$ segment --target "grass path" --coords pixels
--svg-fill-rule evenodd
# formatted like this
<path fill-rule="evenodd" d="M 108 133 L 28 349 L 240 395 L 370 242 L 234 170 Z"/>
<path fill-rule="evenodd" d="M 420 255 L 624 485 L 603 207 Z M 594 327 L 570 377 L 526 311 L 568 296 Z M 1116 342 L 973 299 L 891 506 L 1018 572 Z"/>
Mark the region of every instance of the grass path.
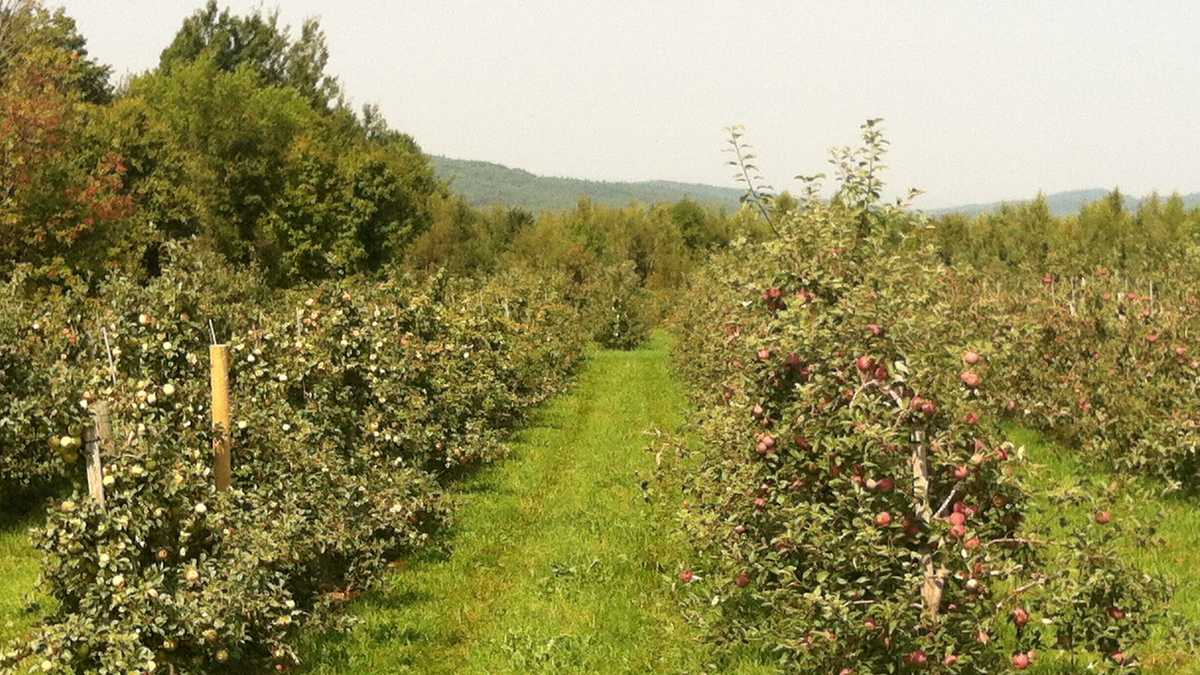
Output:
<path fill-rule="evenodd" d="M 26 605 L 33 596 L 40 563 L 40 556 L 31 543 L 28 530 L 37 524 L 37 520 L 29 516 L 11 517 L 0 514 L 0 647 L 19 637 L 36 622 L 38 615 L 36 611 L 26 611 Z"/>
<path fill-rule="evenodd" d="M 572 392 L 552 402 L 514 442 L 512 458 L 467 477 L 456 488 L 459 498 L 455 530 L 448 535 L 446 549 L 410 560 L 387 580 L 385 589 L 358 600 L 351 611 L 362 620 L 350 633 L 316 638 L 302 650 L 309 671 L 318 673 L 695 672 L 702 670 L 702 651 L 680 614 L 669 576 L 681 554 L 670 533 L 671 525 L 659 509 L 644 498 L 641 482 L 653 478 L 646 429 L 675 427 L 684 415 L 685 399 L 668 370 L 667 339 L 660 335 L 647 347 L 633 352 L 600 351 L 589 361 Z"/>

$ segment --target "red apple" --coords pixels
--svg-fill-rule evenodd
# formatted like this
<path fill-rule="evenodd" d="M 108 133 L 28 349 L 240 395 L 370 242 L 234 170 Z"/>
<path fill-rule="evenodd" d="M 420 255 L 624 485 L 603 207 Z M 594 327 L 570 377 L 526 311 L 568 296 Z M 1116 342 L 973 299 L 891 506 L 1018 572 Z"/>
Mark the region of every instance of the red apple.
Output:
<path fill-rule="evenodd" d="M 874 337 L 878 337 L 883 336 L 884 330 L 880 325 L 872 323 L 866 326 L 867 331 Z"/>
<path fill-rule="evenodd" d="M 971 371 L 965 371 L 960 374 L 960 379 L 963 384 L 969 388 L 977 388 L 981 383 L 981 377 L 977 374 Z"/>
<path fill-rule="evenodd" d="M 1018 670 L 1024 670 L 1028 668 L 1031 662 L 1030 656 L 1026 653 L 1017 653 L 1012 656 L 1011 661 L 1014 668 Z"/>
<path fill-rule="evenodd" d="M 866 355 L 862 355 L 856 359 L 856 367 L 861 372 L 866 372 L 870 370 L 874 367 L 875 363 L 874 359 Z"/>
<path fill-rule="evenodd" d="M 679 574 L 679 578 L 682 582 L 686 584 L 690 583 L 694 580 L 695 576 L 693 571 L 689 569 L 684 569 Z"/>
<path fill-rule="evenodd" d="M 750 577 L 746 571 L 741 571 L 736 577 L 734 581 L 736 586 L 740 588 L 744 588 L 750 584 Z"/>
<path fill-rule="evenodd" d="M 878 514 L 875 518 L 875 522 L 878 527 L 887 527 L 891 524 L 892 518 L 890 512 L 885 511 Z"/>
<path fill-rule="evenodd" d="M 924 651 L 918 649 L 912 652 L 906 657 L 906 661 L 913 666 L 923 667 L 927 662 L 927 656 Z"/>
<path fill-rule="evenodd" d="M 976 351 L 969 350 L 963 354 L 962 358 L 963 362 L 969 365 L 975 365 L 979 363 L 981 359 L 981 357 Z"/>
<path fill-rule="evenodd" d="M 1108 511 L 1100 511 L 1095 514 L 1094 519 L 1096 523 L 1103 525 L 1108 524 L 1111 520 L 1111 513 Z"/>
<path fill-rule="evenodd" d="M 1021 607 L 1017 607 L 1012 612 L 1012 619 L 1015 625 L 1019 627 L 1025 626 L 1028 622 L 1030 617 L 1029 616 L 1028 611 Z"/>

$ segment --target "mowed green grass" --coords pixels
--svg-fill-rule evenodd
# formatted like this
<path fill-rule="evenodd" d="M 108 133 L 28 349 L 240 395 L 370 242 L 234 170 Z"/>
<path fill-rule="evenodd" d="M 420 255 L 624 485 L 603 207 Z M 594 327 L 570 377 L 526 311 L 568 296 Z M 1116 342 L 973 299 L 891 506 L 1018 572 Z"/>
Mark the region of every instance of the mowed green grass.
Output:
<path fill-rule="evenodd" d="M 684 418 L 686 402 L 668 367 L 666 336 L 658 335 L 649 346 L 633 352 L 601 351 L 592 356 L 571 392 L 553 401 L 513 443 L 512 457 L 466 478 L 456 486 L 458 506 L 455 525 L 442 550 L 408 561 L 386 581 L 385 589 L 359 598 L 350 609 L 361 621 L 351 632 L 315 638 L 301 651 L 308 673 L 565 673 L 699 672 L 705 670 L 705 650 L 693 628 L 684 622 L 671 581 L 685 547 L 674 537 L 667 507 L 646 499 L 642 484 L 652 480 L 653 457 L 647 450 L 649 428 L 674 428 Z"/>
<path fill-rule="evenodd" d="M 1164 576 L 1175 588 L 1171 609 L 1195 625 L 1200 626 L 1200 505 L 1194 497 L 1160 495 L 1158 486 L 1147 481 L 1139 481 L 1138 485 L 1145 498 L 1121 500 L 1112 505 L 1113 520 L 1133 519 L 1157 531 L 1162 543 L 1149 549 L 1130 541 L 1121 546 L 1128 560 L 1142 570 Z M 1036 489 L 1034 507 L 1030 515 L 1031 521 L 1049 526 L 1058 520 L 1059 512 L 1047 495 L 1054 490 L 1075 485 L 1080 477 L 1088 477 L 1101 486 L 1113 477 L 1103 469 L 1103 462 L 1092 461 L 1046 440 L 1037 431 L 1012 427 L 1008 435 L 1015 444 L 1025 446 L 1032 466 L 1030 487 Z M 1133 650 L 1141 659 L 1146 673 L 1200 673 L 1200 664 L 1187 649 L 1164 631 L 1159 631 L 1146 646 Z M 1086 670 L 1088 659 L 1079 656 L 1073 666 L 1064 658 L 1049 653 L 1029 671 L 1045 674 L 1095 672 Z M 1088 518 L 1091 514 L 1068 510 L 1067 515 L 1073 520 Z"/>
<path fill-rule="evenodd" d="M 40 556 L 31 543 L 28 530 L 39 522 L 30 516 L 14 517 L 0 514 L 0 647 L 22 636 L 37 620 L 40 614 L 37 608 L 38 598 L 35 587 L 39 571 Z"/>

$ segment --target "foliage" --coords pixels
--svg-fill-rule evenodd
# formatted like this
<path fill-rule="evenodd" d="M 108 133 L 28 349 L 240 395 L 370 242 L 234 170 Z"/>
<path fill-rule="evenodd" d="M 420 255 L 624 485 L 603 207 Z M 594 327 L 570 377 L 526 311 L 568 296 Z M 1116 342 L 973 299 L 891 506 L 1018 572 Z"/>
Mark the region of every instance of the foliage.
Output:
<path fill-rule="evenodd" d="M 502 455 L 501 436 L 527 408 L 556 390 L 579 355 L 583 337 L 574 311 L 560 301 L 557 286 L 517 275 L 465 286 L 436 277 L 419 284 L 400 278 L 378 283 L 349 280 L 296 291 L 289 299 L 273 296 L 205 259 L 172 250 L 162 275 L 144 286 L 126 277 L 112 277 L 89 305 L 77 352 L 65 359 L 63 372 L 85 376 L 20 392 L 22 410 L 73 410 L 76 425 L 99 400 L 110 406 L 117 444 L 104 454 L 106 503 L 103 509 L 80 491 L 55 502 L 36 540 L 44 555 L 43 585 L 59 607 L 29 639 L 9 648 L 8 663 L 29 660 L 50 672 L 210 669 L 228 661 L 294 663 L 289 641 L 299 625 L 327 625 L 338 602 L 373 585 L 389 559 L 422 546 L 447 517 L 437 480 L 445 471 Z M 234 490 L 218 494 L 212 484 L 206 353 L 212 331 L 228 340 L 233 357 L 231 378 L 236 409 Z M 60 462 L 68 475 L 82 476 L 81 460 L 75 453 L 55 454 L 37 425 L 15 426 L 17 447 L 41 447 L 30 468 Z M 79 425 L 52 429 L 78 446 Z"/>
<path fill-rule="evenodd" d="M 875 122 L 864 125 L 864 148 L 834 154 L 840 185 L 831 201 L 820 200 L 815 189 L 796 207 L 771 213 L 780 237 L 764 244 L 735 246 L 698 277 L 680 314 L 679 365 L 693 383 L 701 410 L 696 425 L 703 443 L 695 469 L 680 479 L 684 493 L 683 528 L 698 550 L 695 566 L 680 572 L 680 580 L 693 589 L 696 613 L 725 645 L 751 645 L 793 669 L 809 672 L 995 672 L 1008 664 L 1024 668 L 1050 637 L 1032 629 L 1010 637 L 1012 603 L 1027 603 L 1032 613 L 1052 616 L 1059 634 L 1073 635 L 1070 648 L 1130 651 L 1160 607 L 1155 584 L 1126 583 L 1128 569 L 1098 533 L 1086 531 L 1075 539 L 1040 540 L 1022 529 L 1028 493 L 1019 476 L 1021 453 L 1001 439 L 991 352 L 958 322 L 957 307 L 941 289 L 955 276 L 927 249 L 894 253 L 893 236 L 920 228 L 908 214 L 879 202 L 883 142 Z M 1104 615 L 1114 597 L 1139 611 L 1138 622 L 1114 623 Z M 1103 625 L 1103 640 L 1089 627 Z"/>
<path fill-rule="evenodd" d="M 1051 274 L 1035 279 L 1015 274 L 1001 285 L 966 272 L 944 289 L 956 304 L 963 331 L 986 336 L 996 354 L 996 383 L 1003 408 L 996 408 L 1077 446 L 1086 453 L 1124 471 L 1156 477 L 1177 488 L 1191 484 L 1198 474 L 1193 411 L 1197 404 L 1195 348 L 1190 339 L 1195 333 L 1198 302 L 1185 280 L 1196 262 L 1195 253 L 1190 251 L 1151 286 L 1101 269 L 1087 276 L 1061 278 Z"/>
<path fill-rule="evenodd" d="M 23 283 L 23 275 L 19 273 L 0 290 L 0 371 L 0 481 L 1 507 L 62 476 L 68 463 L 78 461 L 79 450 L 74 441 L 87 416 L 77 403 L 83 383 L 81 375 L 68 365 L 81 353 L 80 334 L 88 329 L 76 305 L 66 298 L 52 303 L 37 302 L 29 298 Z M 44 405 L 53 400 L 57 405 Z"/>
<path fill-rule="evenodd" d="M 398 258 L 404 247 L 430 224 L 429 199 L 445 191 L 419 147 L 406 135 L 390 130 L 374 107 L 356 115 L 343 103 L 335 81 L 323 72 L 328 56 L 318 24 L 310 20 L 294 42 L 272 15 L 233 16 L 212 3 L 185 22 L 158 69 L 131 79 L 110 102 L 106 69 L 87 60 L 83 40 L 62 12 L 50 13 L 35 3 L 23 3 L 14 11 L 17 49 L 0 55 L 7 65 L 0 80 L 0 231 L 0 272 L 9 272 L 14 263 L 29 263 L 53 278 L 74 274 L 98 280 L 110 269 L 153 277 L 164 242 L 195 237 L 234 263 L 258 265 L 278 287 L 338 276 L 377 271 Z"/>
<path fill-rule="evenodd" d="M 15 261 L 31 263 L 43 272 L 57 277 L 71 270 L 95 270 L 102 266 L 110 249 L 120 245 L 118 227 L 133 207 L 123 184 L 127 168 L 119 154 L 83 141 L 92 108 L 83 102 L 88 97 L 101 98 L 96 79 L 107 71 L 82 58 L 81 40 L 73 33 L 73 25 L 61 12 L 52 14 L 36 5 L 23 4 L 7 11 L 5 39 L 11 41 L 3 55 L 4 66 L 0 77 L 0 273 L 10 273 Z"/>
<path fill-rule="evenodd" d="M 1114 190 L 1103 198 L 1084 205 L 1077 214 L 1059 217 L 1053 214 L 1049 200 L 1041 195 L 1026 204 L 1003 205 L 997 210 L 969 217 L 959 214 L 949 214 L 939 217 L 931 228 L 919 234 L 916 241 L 933 241 L 943 262 L 967 269 L 979 269 L 994 274 L 1004 274 L 1014 271 L 1040 274 L 1049 269 L 1067 276 L 1086 274 L 1100 266 L 1115 272 L 1140 276 L 1153 273 L 1179 259 L 1180 251 L 1192 246 L 1200 229 L 1200 210 L 1186 208 L 1184 199 L 1176 193 L 1165 200 L 1154 194 L 1139 202 L 1136 210 L 1130 210 L 1131 199 Z"/>
<path fill-rule="evenodd" d="M 279 25 L 279 10 L 266 13 L 260 8 L 243 17 L 230 14 L 228 9 L 221 10 L 215 0 L 209 0 L 205 6 L 186 18 L 171 43 L 160 55 L 160 66 L 164 71 L 208 56 L 221 70 L 232 72 L 243 66 L 253 70 L 267 86 L 283 86 L 296 90 L 314 107 L 325 109 L 332 107 L 341 95 L 337 80 L 324 72 L 329 56 L 324 35 L 315 19 L 306 20 L 297 39 L 291 40 L 289 27 Z"/>
<path fill-rule="evenodd" d="M 648 295 L 640 286 L 634 272 L 632 263 L 627 263 L 609 268 L 598 281 L 599 288 L 594 293 L 592 311 L 598 315 L 593 321 L 596 326 L 595 341 L 606 348 L 632 349 L 643 343 L 648 337 L 652 326 Z"/>

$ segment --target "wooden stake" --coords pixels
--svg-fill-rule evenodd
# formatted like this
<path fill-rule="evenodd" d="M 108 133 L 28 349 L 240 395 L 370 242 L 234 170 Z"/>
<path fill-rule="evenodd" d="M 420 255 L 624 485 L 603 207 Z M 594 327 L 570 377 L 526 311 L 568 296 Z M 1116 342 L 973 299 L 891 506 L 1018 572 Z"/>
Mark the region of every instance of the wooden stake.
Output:
<path fill-rule="evenodd" d="M 105 503 L 105 498 L 103 480 L 104 476 L 102 458 L 102 450 L 111 453 L 114 449 L 112 443 L 113 438 L 107 403 L 101 402 L 96 404 L 93 410 L 93 424 L 83 430 L 83 444 L 86 462 L 86 471 L 89 494 L 102 508 Z"/>
<path fill-rule="evenodd" d="M 217 435 L 214 441 L 214 476 L 218 491 L 225 491 L 231 486 L 232 478 L 231 453 L 231 422 L 229 384 L 228 378 L 229 370 L 229 351 L 227 345 L 211 345 L 210 351 L 213 430 Z"/>
<path fill-rule="evenodd" d="M 911 460 L 914 482 L 914 504 L 917 517 L 928 527 L 934 517 L 929 494 L 930 480 L 924 430 L 917 430 L 912 436 L 915 443 Z M 943 592 L 945 569 L 938 570 L 934 563 L 932 551 L 927 545 L 922 548 L 922 563 L 924 570 L 924 577 L 921 593 L 925 615 L 932 622 L 937 622 L 939 615 Z"/>

